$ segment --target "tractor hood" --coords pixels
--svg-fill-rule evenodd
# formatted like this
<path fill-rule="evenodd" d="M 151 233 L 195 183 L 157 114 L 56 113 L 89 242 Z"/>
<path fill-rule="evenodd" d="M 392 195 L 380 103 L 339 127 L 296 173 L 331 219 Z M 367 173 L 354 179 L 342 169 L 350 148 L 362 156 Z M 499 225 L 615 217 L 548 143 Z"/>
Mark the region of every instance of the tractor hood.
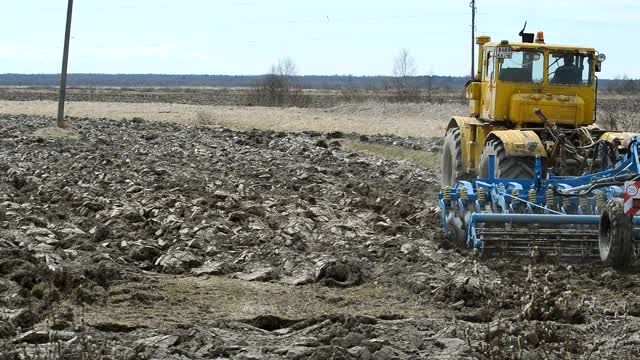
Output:
<path fill-rule="evenodd" d="M 550 121 L 559 125 L 572 126 L 579 126 L 584 117 L 585 105 L 584 101 L 580 96 L 559 95 L 535 93 L 526 94 L 516 93 L 511 96 L 509 116 L 510 121 L 522 127 L 526 124 L 543 124 L 542 120 L 533 112 L 536 108 L 541 110 Z"/>

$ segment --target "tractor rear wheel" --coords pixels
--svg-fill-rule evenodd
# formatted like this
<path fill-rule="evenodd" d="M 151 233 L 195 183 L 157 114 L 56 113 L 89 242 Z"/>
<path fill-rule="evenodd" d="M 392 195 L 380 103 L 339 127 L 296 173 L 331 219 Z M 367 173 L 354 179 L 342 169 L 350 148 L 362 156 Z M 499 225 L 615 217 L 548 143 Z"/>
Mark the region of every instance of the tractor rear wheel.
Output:
<path fill-rule="evenodd" d="M 462 156 L 462 145 L 460 129 L 458 128 L 451 128 L 446 133 L 443 146 L 442 169 L 442 174 L 441 183 L 442 187 L 448 186 L 453 187 L 458 180 L 468 179 L 470 177 L 464 171 Z"/>
<path fill-rule="evenodd" d="M 632 236 L 633 232 L 632 221 L 632 217 L 624 213 L 624 208 L 623 199 L 619 198 L 614 198 L 607 203 L 600 219 L 599 230 L 599 249 L 601 260 L 607 265 L 617 268 L 625 268 L 630 264 L 633 253 L 633 241 Z"/>
<path fill-rule="evenodd" d="M 497 139 L 492 139 L 487 142 L 484 147 L 480 159 L 479 174 L 481 178 L 489 178 L 489 155 L 495 155 L 494 166 L 494 178 L 518 178 L 522 179 L 533 178 L 535 174 L 535 156 L 531 157 L 527 156 L 509 157 L 506 153 L 505 146 L 501 140 Z"/>

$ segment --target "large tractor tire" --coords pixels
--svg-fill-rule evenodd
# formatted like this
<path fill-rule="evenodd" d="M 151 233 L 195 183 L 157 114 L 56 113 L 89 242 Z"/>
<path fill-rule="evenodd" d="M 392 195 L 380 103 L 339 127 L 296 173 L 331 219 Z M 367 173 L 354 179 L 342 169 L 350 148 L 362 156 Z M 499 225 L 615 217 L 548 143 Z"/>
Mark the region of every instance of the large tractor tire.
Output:
<path fill-rule="evenodd" d="M 500 178 L 527 179 L 533 178 L 535 174 L 535 156 L 530 157 L 526 156 L 511 157 L 507 156 L 504 144 L 498 139 L 492 139 L 487 142 L 484 147 L 480 158 L 479 171 L 480 178 L 489 178 L 489 155 L 495 155 L 494 168 L 494 178 Z"/>
<path fill-rule="evenodd" d="M 624 213 L 623 199 L 616 198 L 609 201 L 606 205 L 601 217 L 599 227 L 599 249 L 601 260 L 607 265 L 619 269 L 627 267 L 631 263 L 633 252 L 633 236 L 632 217 Z"/>
<path fill-rule="evenodd" d="M 465 180 L 470 177 L 464 171 L 462 156 L 461 135 L 459 128 L 452 128 L 447 131 L 443 145 L 442 172 L 441 183 L 442 187 L 448 186 L 449 187 L 453 187 L 458 180 Z"/>

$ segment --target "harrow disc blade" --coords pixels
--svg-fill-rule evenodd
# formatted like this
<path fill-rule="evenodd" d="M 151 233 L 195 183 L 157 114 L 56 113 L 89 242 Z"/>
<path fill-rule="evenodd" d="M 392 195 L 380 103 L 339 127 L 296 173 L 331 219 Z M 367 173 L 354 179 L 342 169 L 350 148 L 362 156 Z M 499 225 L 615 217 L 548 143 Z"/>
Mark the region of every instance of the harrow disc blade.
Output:
<path fill-rule="evenodd" d="M 516 256 L 554 258 L 562 261 L 573 262 L 594 260 L 599 258 L 598 239 L 598 227 L 593 225 L 539 225 L 505 224 L 501 225 L 495 224 L 477 224 L 476 229 L 476 235 L 483 245 L 482 252 L 483 256 Z"/>
<path fill-rule="evenodd" d="M 600 259 L 599 236 L 600 215 L 571 215 L 475 213 L 471 217 L 469 235 L 474 241 L 473 246 L 481 250 L 482 256 L 522 256 L 540 258 L 552 258 L 564 262 L 582 262 Z M 633 238 L 634 258 L 637 258 L 640 247 L 640 217 L 633 218 L 634 225 Z"/>

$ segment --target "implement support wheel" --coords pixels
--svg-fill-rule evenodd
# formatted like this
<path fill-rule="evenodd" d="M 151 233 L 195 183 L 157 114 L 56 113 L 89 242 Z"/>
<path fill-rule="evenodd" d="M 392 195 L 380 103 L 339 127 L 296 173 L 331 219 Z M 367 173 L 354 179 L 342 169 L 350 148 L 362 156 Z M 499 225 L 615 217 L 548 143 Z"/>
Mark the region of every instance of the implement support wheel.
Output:
<path fill-rule="evenodd" d="M 448 214 L 448 216 L 446 220 L 448 228 L 448 237 L 449 241 L 458 245 L 466 247 L 467 237 L 467 231 L 466 226 L 462 219 L 456 214 L 452 212 Z"/>
<path fill-rule="evenodd" d="M 633 253 L 633 241 L 632 236 L 633 232 L 632 221 L 632 217 L 624 213 L 623 199 L 619 198 L 611 199 L 607 204 L 601 216 L 599 228 L 599 250 L 601 259 L 605 264 L 619 269 L 627 267 L 631 261 Z"/>

